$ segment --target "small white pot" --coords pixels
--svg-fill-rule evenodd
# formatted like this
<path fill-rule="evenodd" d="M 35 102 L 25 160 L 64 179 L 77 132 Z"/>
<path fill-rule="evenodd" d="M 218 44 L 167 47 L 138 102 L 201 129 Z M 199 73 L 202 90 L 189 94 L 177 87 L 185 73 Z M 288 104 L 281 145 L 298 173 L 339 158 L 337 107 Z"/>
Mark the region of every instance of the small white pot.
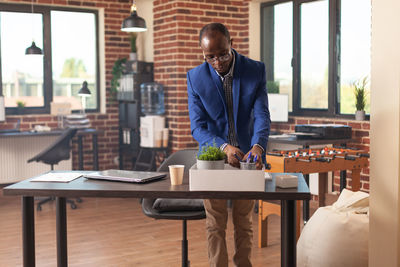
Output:
<path fill-rule="evenodd" d="M 225 160 L 211 161 L 201 160 L 197 159 L 197 169 L 208 170 L 215 170 L 224 169 L 224 166 Z"/>
<path fill-rule="evenodd" d="M 361 110 L 357 110 L 355 113 L 355 118 L 357 121 L 361 121 L 365 120 L 365 111 Z"/>
<path fill-rule="evenodd" d="M 129 59 L 133 61 L 137 60 L 137 53 L 130 53 L 129 55 Z"/>

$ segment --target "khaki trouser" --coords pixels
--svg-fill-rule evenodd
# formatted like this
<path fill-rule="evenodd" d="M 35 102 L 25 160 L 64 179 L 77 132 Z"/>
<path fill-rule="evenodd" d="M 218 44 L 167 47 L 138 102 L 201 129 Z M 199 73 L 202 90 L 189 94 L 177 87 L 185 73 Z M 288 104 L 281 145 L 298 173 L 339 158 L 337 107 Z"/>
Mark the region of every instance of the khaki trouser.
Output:
<path fill-rule="evenodd" d="M 211 267 L 228 267 L 228 258 L 225 234 L 226 233 L 228 213 L 227 206 L 227 200 L 213 199 L 206 199 L 204 202 L 206 213 L 206 224 L 208 244 L 208 252 L 209 262 Z M 242 267 L 252 267 L 250 260 L 253 235 L 252 224 L 252 213 L 255 202 L 254 200 L 232 200 L 232 216 L 234 227 L 235 253 L 233 260 L 235 266 Z"/>

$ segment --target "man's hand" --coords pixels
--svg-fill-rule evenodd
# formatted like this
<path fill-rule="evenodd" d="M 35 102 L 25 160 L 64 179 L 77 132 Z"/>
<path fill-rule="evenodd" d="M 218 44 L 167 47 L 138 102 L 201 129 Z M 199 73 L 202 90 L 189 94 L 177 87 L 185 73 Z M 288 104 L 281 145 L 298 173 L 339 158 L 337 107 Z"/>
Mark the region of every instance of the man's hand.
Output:
<path fill-rule="evenodd" d="M 228 144 L 223 150 L 227 156 L 227 160 L 230 165 L 234 167 L 240 168 L 240 165 L 239 160 L 235 157 L 235 153 L 239 159 L 243 158 L 244 153 L 238 148 L 234 146 Z"/>
<path fill-rule="evenodd" d="M 255 145 L 254 145 L 250 151 L 246 153 L 242 159 L 244 161 L 246 161 L 249 154 L 251 151 L 251 157 L 254 159 L 257 154 L 257 158 L 256 167 L 258 169 L 262 169 L 262 150 L 259 146 Z"/>

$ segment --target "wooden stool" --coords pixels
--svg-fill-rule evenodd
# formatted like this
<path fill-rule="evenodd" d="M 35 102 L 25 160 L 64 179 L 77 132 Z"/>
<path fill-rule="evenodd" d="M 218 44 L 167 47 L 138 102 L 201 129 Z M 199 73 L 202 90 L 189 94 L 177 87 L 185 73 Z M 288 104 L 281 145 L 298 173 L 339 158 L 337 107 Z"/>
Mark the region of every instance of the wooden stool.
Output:
<path fill-rule="evenodd" d="M 268 216 L 274 214 L 281 216 L 281 210 L 280 201 L 274 202 L 276 203 L 259 200 L 258 206 L 259 204 L 258 213 L 259 211 L 258 220 L 258 227 L 259 225 L 258 234 L 258 248 L 266 247 L 268 242 Z M 300 214 L 301 208 L 300 201 L 296 201 L 296 237 L 298 241 L 300 234 Z"/>

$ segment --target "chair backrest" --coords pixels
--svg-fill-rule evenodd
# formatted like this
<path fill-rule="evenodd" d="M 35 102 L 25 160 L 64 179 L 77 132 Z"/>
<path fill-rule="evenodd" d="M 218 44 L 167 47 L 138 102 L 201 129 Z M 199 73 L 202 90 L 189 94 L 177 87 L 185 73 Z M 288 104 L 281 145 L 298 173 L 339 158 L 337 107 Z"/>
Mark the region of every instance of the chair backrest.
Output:
<path fill-rule="evenodd" d="M 159 167 L 157 171 L 167 172 L 169 171 L 168 166 L 177 164 L 186 166 L 185 167 L 185 173 L 189 172 L 190 167 L 196 163 L 196 156 L 199 150 L 195 149 L 184 149 L 186 150 L 181 150 L 176 152 L 171 155 L 166 159 L 165 159 Z"/>
<path fill-rule="evenodd" d="M 77 129 L 68 128 L 57 138 L 55 142 L 35 156 L 27 161 L 29 163 L 33 161 L 39 162 L 40 161 L 44 163 L 53 165 L 57 163 L 62 160 L 66 160 L 70 158 L 70 151 L 71 149 L 70 142 L 73 137 L 76 133 Z"/>

